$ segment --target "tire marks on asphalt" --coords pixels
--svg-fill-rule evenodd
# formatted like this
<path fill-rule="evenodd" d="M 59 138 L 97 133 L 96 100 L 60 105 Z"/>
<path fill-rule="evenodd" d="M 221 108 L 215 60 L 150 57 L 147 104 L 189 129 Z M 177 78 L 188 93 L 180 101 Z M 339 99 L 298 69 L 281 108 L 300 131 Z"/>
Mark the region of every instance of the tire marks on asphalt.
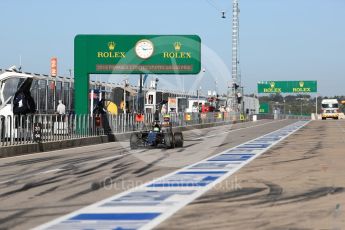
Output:
<path fill-rule="evenodd" d="M 307 190 L 302 191 L 296 194 L 290 195 L 283 195 L 283 189 L 280 185 L 265 181 L 256 187 L 247 187 L 232 191 L 224 192 L 218 192 L 206 195 L 198 199 L 190 205 L 195 205 L 211 203 L 241 203 L 239 204 L 242 208 L 243 206 L 250 207 L 256 205 L 276 205 L 286 205 L 296 203 L 305 202 L 322 198 L 329 195 L 336 195 L 345 192 L 345 187 L 319 187 Z"/>

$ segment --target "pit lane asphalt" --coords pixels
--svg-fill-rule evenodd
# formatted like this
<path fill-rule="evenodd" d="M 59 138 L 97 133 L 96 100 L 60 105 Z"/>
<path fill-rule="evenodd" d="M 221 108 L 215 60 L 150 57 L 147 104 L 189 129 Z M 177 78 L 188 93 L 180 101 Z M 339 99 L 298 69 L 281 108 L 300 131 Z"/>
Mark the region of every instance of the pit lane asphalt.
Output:
<path fill-rule="evenodd" d="M 345 139 L 345 120 L 332 120 L 322 121 L 311 121 L 307 126 L 306 126 L 270 149 L 259 157 L 194 201 L 157 226 L 156 230 L 171 229 L 175 230 L 186 229 L 194 229 L 203 230 L 210 229 L 231 230 L 246 229 L 269 230 L 317 230 L 340 230 L 345 228 Z"/>
<path fill-rule="evenodd" d="M 268 119 L 262 121 L 236 124 L 184 132 L 185 143 L 183 148 L 169 149 L 146 149 L 131 151 L 128 142 L 117 142 L 42 153 L 9 158 L 0 159 L 0 229 L 28 229 L 44 223 L 98 201 L 171 172 L 184 166 L 191 164 L 225 150 L 283 127 L 294 122 L 290 120 L 273 121 Z"/>

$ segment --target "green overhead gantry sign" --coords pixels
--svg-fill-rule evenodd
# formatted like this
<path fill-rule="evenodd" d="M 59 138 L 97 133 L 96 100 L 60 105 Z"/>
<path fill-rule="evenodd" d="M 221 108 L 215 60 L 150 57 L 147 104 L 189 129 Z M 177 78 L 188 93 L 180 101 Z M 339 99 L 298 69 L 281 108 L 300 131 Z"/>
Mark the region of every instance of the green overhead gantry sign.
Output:
<path fill-rule="evenodd" d="M 262 81 L 258 82 L 257 86 L 258 88 L 258 93 L 267 93 L 271 94 L 278 93 L 289 93 L 302 94 L 306 93 L 308 94 L 313 93 L 317 93 L 317 81 L 306 81 L 300 80 L 302 81 Z M 260 104 L 260 113 L 265 113 L 269 112 L 269 105 L 267 104 Z M 317 96 L 316 95 L 315 110 L 315 114 L 319 113 L 318 112 Z"/>
<path fill-rule="evenodd" d="M 269 112 L 269 103 L 260 103 L 259 112 L 261 114 L 268 114 Z"/>
<path fill-rule="evenodd" d="M 260 81 L 262 82 L 258 82 L 258 93 L 317 93 L 317 81 Z"/>
<path fill-rule="evenodd" d="M 195 35 L 76 35 L 74 42 L 74 60 L 75 92 L 75 112 L 78 114 L 88 114 L 88 107 L 89 74 L 185 74 L 199 74 L 201 67 L 201 41 L 199 36 Z"/>

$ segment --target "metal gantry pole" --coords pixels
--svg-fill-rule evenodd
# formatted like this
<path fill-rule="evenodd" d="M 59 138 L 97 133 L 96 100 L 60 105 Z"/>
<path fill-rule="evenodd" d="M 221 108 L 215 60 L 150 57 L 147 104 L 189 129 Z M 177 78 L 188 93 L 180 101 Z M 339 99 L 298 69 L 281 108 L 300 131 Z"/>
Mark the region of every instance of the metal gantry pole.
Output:
<path fill-rule="evenodd" d="M 144 101 L 143 92 L 143 76 L 144 75 L 140 74 L 139 92 L 139 100 L 138 102 L 139 106 L 138 111 L 139 109 L 139 113 L 143 114 L 144 112 L 144 107 L 143 109 L 144 105 L 143 107 L 144 104 L 143 99 Z"/>
<path fill-rule="evenodd" d="M 315 110 L 316 108 L 315 115 L 315 120 L 318 120 L 318 95 L 316 92 L 316 101 Z"/>
<path fill-rule="evenodd" d="M 238 70 L 239 58 L 238 52 L 239 44 L 239 11 L 240 13 L 238 0 L 233 0 L 233 4 L 232 25 L 232 92 L 231 90 L 232 106 L 233 110 L 237 112 L 238 108 L 238 102 L 236 98 L 237 90 L 237 88 L 239 88 Z"/>
<path fill-rule="evenodd" d="M 128 113 L 126 111 L 127 107 L 126 100 L 126 90 L 129 85 L 129 83 L 127 79 L 124 80 L 124 84 L 123 91 L 124 89 L 123 98 L 124 98 L 123 105 L 123 112 L 124 114 Z"/>

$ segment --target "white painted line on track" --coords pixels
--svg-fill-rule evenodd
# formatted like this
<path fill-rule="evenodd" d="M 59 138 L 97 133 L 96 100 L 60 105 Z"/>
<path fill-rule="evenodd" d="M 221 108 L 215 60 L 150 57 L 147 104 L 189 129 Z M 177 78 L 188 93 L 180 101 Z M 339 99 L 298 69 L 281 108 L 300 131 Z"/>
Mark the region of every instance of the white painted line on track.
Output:
<path fill-rule="evenodd" d="M 245 127 L 232 130 L 221 132 L 219 133 L 206 136 L 204 136 L 192 139 L 190 139 L 194 141 L 197 140 L 201 140 L 205 138 L 208 138 L 218 136 L 223 134 L 230 133 L 237 131 L 239 131 L 251 128 L 263 126 L 269 124 L 280 122 L 285 120 L 287 119 L 281 119 L 283 120 L 274 121 L 261 124 L 252 126 Z"/>
<path fill-rule="evenodd" d="M 173 172 L 154 180 L 86 207 L 56 219 L 52 221 L 37 227 L 36 230 L 49 229 L 138 229 L 147 230 L 153 228 L 182 208 L 218 184 L 284 139 L 309 123 L 305 121 L 300 121 L 284 127 L 280 129 L 219 153 L 208 158 Z"/>
<path fill-rule="evenodd" d="M 70 148 L 66 149 L 56 150 L 44 152 L 40 152 L 36 153 L 28 154 L 17 156 L 2 158 L 0 158 L 0 162 L 3 160 L 8 160 L 20 158 L 24 158 L 32 156 L 37 156 L 59 152 L 67 151 L 71 150 L 75 150 L 83 148 L 85 148 L 88 146 L 81 146 L 79 147 Z M 263 124 L 236 129 L 228 131 L 225 132 L 225 133 L 230 132 L 232 132 L 242 130 L 247 128 L 251 128 L 263 125 L 268 124 L 279 122 L 286 120 L 287 119 L 283 119 L 283 120 L 274 121 L 272 122 L 268 122 Z M 96 147 L 100 145 L 108 145 L 116 143 L 119 143 L 117 142 L 109 142 L 107 143 L 103 143 L 92 145 L 90 146 L 95 147 Z M 209 136 L 204 136 L 206 137 L 201 137 L 191 140 L 197 140 L 200 138 L 206 138 Z M 123 148 L 128 150 L 130 148 Z M 230 124 L 228 125 L 232 125 L 234 124 Z M 219 127 L 223 127 L 225 126 L 221 126 Z M 223 134 L 223 133 L 219 133 L 219 134 Z M 216 135 L 218 135 L 217 133 Z"/>
<path fill-rule="evenodd" d="M 36 173 L 32 174 L 26 174 L 22 176 L 18 176 L 12 179 L 7 180 L 5 181 L 1 181 L 0 184 L 10 183 L 11 182 L 23 179 L 30 177 L 36 176 L 44 174 L 53 173 L 66 170 L 67 169 L 59 168 L 55 168 L 57 169 L 52 169 Z M 131 153 L 127 153 L 127 154 L 116 155 L 116 156 L 102 158 L 85 162 L 74 164 L 78 166 L 92 163 L 97 163 L 105 161 L 120 158 L 128 155 Z"/>
<path fill-rule="evenodd" d="M 33 175 L 36 176 L 34 175 L 45 174 L 52 173 L 64 170 L 62 169 L 56 168 L 58 169 L 55 169 L 44 171 Z M 0 183 L 1 185 L 1 181 Z"/>
<path fill-rule="evenodd" d="M 64 169 L 58 168 L 32 174 L 27 174 L 22 176 L 18 176 L 12 179 L 7 180 L 3 181 L 0 182 L 0 185 L 3 184 L 30 177 L 39 175 L 44 174 L 61 171 L 65 170 L 66 169 Z M 283 121 L 284 120 L 280 120 L 278 121 L 274 121 L 261 124 L 252 126 L 245 127 L 227 131 L 212 135 L 200 137 L 192 140 L 197 140 L 211 137 L 221 135 L 226 133 L 230 133 L 243 130 L 246 129 L 253 128 L 270 124 Z M 123 154 L 110 157 L 103 158 L 89 161 L 87 163 L 101 162 L 102 161 L 109 160 L 129 155 L 131 153 L 126 153 L 128 154 Z M 22 157 L 30 155 L 35 155 L 35 152 L 34 154 L 30 154 L 21 156 L 6 158 L 3 159 L 8 159 L 13 158 Z M 77 164 L 78 165 L 86 164 L 86 162 L 81 163 Z M 129 150 L 131 149 L 126 147 L 127 148 L 124 149 Z M 44 152 L 45 154 L 50 152 Z M 81 147 L 76 147 L 79 148 L 83 148 Z M 56 150 L 59 151 L 63 151 L 61 150 Z"/>
<path fill-rule="evenodd" d="M 70 148 L 57 150 L 42 152 L 40 152 L 28 154 L 17 156 L 10 157 L 0 158 L 0 161 L 5 160 L 9 160 L 19 158 L 23 158 L 33 156 L 38 156 L 42 155 L 49 154 L 57 152 L 60 152 L 72 150 L 76 150 L 81 148 L 85 148 L 89 146 L 81 146 L 79 147 Z M 117 142 L 110 142 L 106 143 L 102 143 L 93 145 L 90 146 L 107 145 L 108 145 L 116 143 Z"/>

